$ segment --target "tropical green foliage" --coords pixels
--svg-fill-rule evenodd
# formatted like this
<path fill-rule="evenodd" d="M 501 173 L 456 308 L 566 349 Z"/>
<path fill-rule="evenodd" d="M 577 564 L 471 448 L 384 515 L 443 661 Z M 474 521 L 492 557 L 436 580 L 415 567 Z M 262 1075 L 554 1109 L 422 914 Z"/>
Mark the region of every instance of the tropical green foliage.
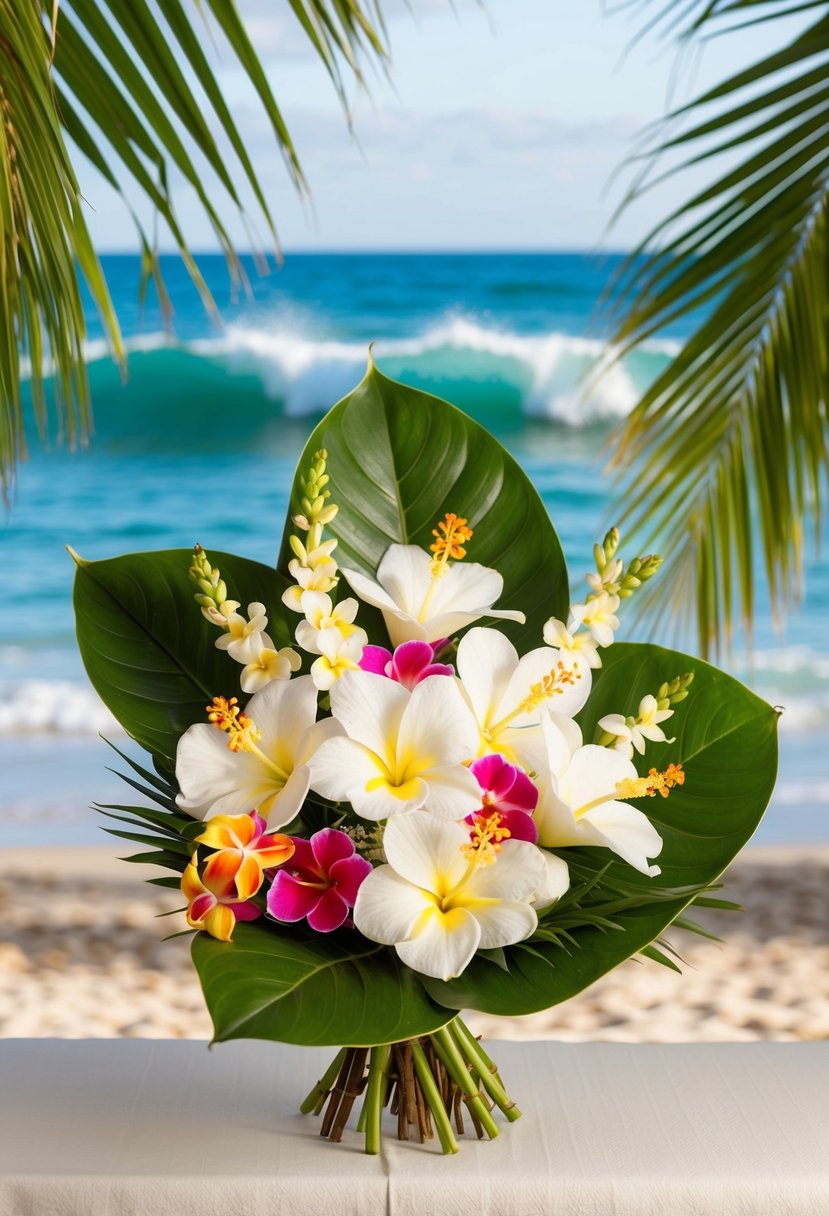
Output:
<path fill-rule="evenodd" d="M 635 186 L 627 206 L 667 175 L 711 164 L 711 182 L 658 224 L 625 264 L 614 289 L 621 318 L 616 334 L 620 356 L 676 321 L 691 318 L 697 326 L 679 354 L 645 394 L 623 428 L 616 458 L 625 488 L 618 498 L 621 515 L 638 534 L 658 541 L 667 558 L 658 611 L 664 621 L 672 607 L 680 620 L 696 621 L 703 649 L 727 640 L 738 617 L 751 626 L 757 570 L 761 565 L 778 611 L 798 592 L 808 525 L 818 531 L 829 469 L 827 312 L 829 305 L 827 210 L 829 203 L 829 4 L 796 0 L 639 0 L 630 8 L 653 11 L 652 24 L 685 40 L 717 34 L 727 38 L 739 62 L 741 28 L 761 22 L 784 35 L 777 50 L 676 110 L 658 128 L 645 155 L 648 170 Z M 779 20 L 799 14 L 806 25 L 794 36 Z"/>
<path fill-rule="evenodd" d="M 615 644 L 605 656 L 580 726 L 589 741 L 606 712 L 636 714 L 640 700 L 678 672 L 694 672 L 692 691 L 670 721 L 677 741 L 649 747 L 642 769 L 682 761 L 688 780 L 665 801 L 655 797 L 644 805 L 664 839 L 661 879 L 647 879 L 602 849 L 563 849 L 571 869 L 572 891 L 544 915 L 533 939 L 475 960 L 459 979 L 448 984 L 424 980 L 402 967 L 393 951 L 374 946 L 348 929 L 327 936 L 263 921 L 237 926 L 231 946 L 198 934 L 192 953 L 219 1039 L 246 1036 L 316 1044 L 374 1044 L 431 1032 L 462 1006 L 515 1015 L 541 1009 L 566 999 L 628 957 L 641 952 L 671 965 L 660 936 L 690 903 L 707 904 L 718 877 L 755 829 L 772 789 L 776 767 L 776 714 L 738 682 L 695 659 L 648 645 Z M 556 533 L 521 470 L 479 425 L 439 399 L 395 383 L 371 367 L 363 383 L 324 418 L 299 461 L 297 486 L 315 450 L 325 444 L 341 555 L 373 575 L 386 546 L 398 540 L 429 544 L 431 523 L 448 509 L 468 513 L 481 548 L 470 555 L 497 565 L 507 579 L 504 601 L 526 609 L 529 625 L 512 633 L 521 654 L 539 645 L 542 620 L 567 600 L 567 583 Z M 136 555 L 77 566 L 76 603 L 80 647 L 93 685 L 130 733 L 152 752 L 156 768 L 168 775 L 177 737 L 193 722 L 204 721 L 204 708 L 214 695 L 234 693 L 239 670 L 214 645 L 216 631 L 198 612 L 188 574 L 188 551 Z M 148 806 L 105 806 L 115 835 L 141 847 L 137 860 L 156 862 L 172 872 L 159 883 L 175 887 L 202 825 L 181 816 L 174 781 L 135 764 L 128 780 Z M 236 600 L 263 600 L 281 644 L 291 626 L 281 606 L 283 576 L 228 554 L 210 554 Z M 307 803 L 301 814 L 306 827 L 330 820 L 330 809 Z M 369 625 L 373 642 L 383 641 L 379 619 L 365 618 L 363 605 L 357 620 Z M 464 460 L 470 450 L 477 455 L 473 472 Z"/>
<path fill-rule="evenodd" d="M 146 200 L 177 246 L 208 309 L 215 307 L 177 218 L 172 195 L 178 180 L 189 184 L 209 220 L 234 280 L 245 277 L 226 221 L 229 214 L 241 215 L 255 249 L 261 245 L 243 201 L 250 192 L 268 245 L 276 247 L 275 221 L 263 188 L 203 47 L 208 31 L 181 0 L 42 0 L 0 0 L 0 480 L 4 488 L 24 445 L 21 388 L 21 356 L 28 374 L 38 427 L 45 433 L 50 421 L 43 380 L 54 370 L 52 406 L 60 429 L 71 442 L 86 434 L 89 424 L 89 397 L 83 362 L 84 320 L 80 283 L 87 285 L 116 358 L 125 357 L 118 323 L 88 231 L 73 161 L 79 153 L 128 201 Z M 291 0 L 290 8 L 343 96 L 343 70 L 359 74 L 358 57 L 362 51 L 383 58 L 378 8 L 374 0 Z M 297 153 L 260 61 L 232 0 L 205 0 L 199 7 L 253 87 L 294 186 L 304 192 L 305 184 Z M 169 307 L 153 237 L 134 214 L 142 251 L 144 280 L 154 279 L 163 308 Z"/>
<path fill-rule="evenodd" d="M 448 510 L 465 515 L 474 531 L 468 559 L 496 569 L 503 575 L 505 592 L 496 606 L 525 612 L 526 625 L 504 623 L 503 629 L 522 651 L 536 646 L 544 622 L 552 615 L 565 618 L 570 603 L 566 567 L 559 541 L 538 493 L 513 458 L 487 430 L 444 401 L 386 378 L 372 363 L 360 385 L 333 408 L 313 432 L 300 459 L 294 483 L 291 514 L 298 512 L 302 472 L 321 448 L 327 449 L 332 501 L 342 506 L 326 532 L 337 539 L 339 564 L 373 575 L 385 550 L 391 543 L 418 544 L 427 549 L 432 542 L 432 530 Z M 284 574 L 291 555 L 288 537 L 295 529 L 288 518 L 279 563 Z"/>

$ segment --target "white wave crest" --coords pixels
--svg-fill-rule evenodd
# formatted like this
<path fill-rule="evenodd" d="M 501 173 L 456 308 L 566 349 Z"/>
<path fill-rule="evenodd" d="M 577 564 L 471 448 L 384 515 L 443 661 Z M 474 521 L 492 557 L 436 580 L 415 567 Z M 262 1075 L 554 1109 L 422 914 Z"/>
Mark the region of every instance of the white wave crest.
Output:
<path fill-rule="evenodd" d="M 31 679 L 6 687 L 0 700 L 0 736 L 50 734 L 96 736 L 101 733 L 108 736 L 124 734 L 122 728 L 92 689 L 67 681 L 51 681 Z"/>

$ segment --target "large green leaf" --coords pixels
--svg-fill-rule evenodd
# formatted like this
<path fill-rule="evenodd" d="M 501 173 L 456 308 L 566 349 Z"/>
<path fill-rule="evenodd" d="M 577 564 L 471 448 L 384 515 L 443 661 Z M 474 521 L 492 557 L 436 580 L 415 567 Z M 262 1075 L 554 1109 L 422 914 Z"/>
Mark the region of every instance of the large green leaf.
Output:
<path fill-rule="evenodd" d="M 618 644 L 603 652 L 604 663 L 581 721 L 586 740 L 591 741 L 598 719 L 612 711 L 635 715 L 641 697 L 656 690 L 664 680 L 691 670 L 696 674 L 689 698 L 678 706 L 668 724 L 676 742 L 649 745 L 642 770 L 681 760 L 686 770 L 686 784 L 667 797 L 638 801 L 663 836 L 662 876 L 654 881 L 624 866 L 625 881 L 644 890 L 656 880 L 662 888 L 705 887 L 715 881 L 755 830 L 773 789 L 777 765 L 776 712 L 737 681 L 705 663 L 652 645 Z M 456 1008 L 473 1008 L 500 1015 L 517 1015 L 544 1009 L 566 1000 L 654 940 L 680 914 L 689 896 L 624 911 L 614 918 L 620 929 L 606 931 L 590 926 L 571 931 L 577 945 L 562 946 L 539 941 L 506 949 L 509 972 L 476 958 L 459 979 L 446 983 L 425 979 L 425 986 L 436 1000 Z"/>
<path fill-rule="evenodd" d="M 187 549 L 128 555 L 96 562 L 78 560 L 74 597 L 79 647 L 89 677 L 100 696 L 130 736 L 168 766 L 174 759 L 178 738 L 192 723 L 205 720 L 205 705 L 216 695 L 238 695 L 240 666 L 214 644 L 219 632 L 200 615 L 187 573 L 193 556 Z M 227 554 L 210 552 L 211 560 L 220 568 L 231 594 L 242 602 L 261 601 L 269 610 L 269 632 L 278 647 L 291 641 L 289 623 L 281 599 L 286 580 L 267 566 Z"/>
<path fill-rule="evenodd" d="M 233 943 L 222 943 L 201 932 L 193 941 L 192 955 L 214 1025 L 215 1039 L 254 1038 L 310 1045 L 342 1045 L 371 1046 L 426 1034 L 445 1024 L 454 1014 L 430 1000 L 417 976 L 398 961 L 392 951 L 377 946 L 349 933 L 304 935 L 296 925 L 285 929 L 261 922 L 236 925 Z"/>
<path fill-rule="evenodd" d="M 476 422 L 441 399 L 389 379 L 371 362 L 361 385 L 335 405 L 311 435 L 299 463 L 292 494 L 292 515 L 300 511 L 301 479 L 318 448 L 327 448 L 331 498 L 340 511 L 326 533 L 338 537 L 338 561 L 373 576 L 386 549 L 394 542 L 429 547 L 434 526 L 449 511 L 468 518 L 474 533 L 467 559 L 497 569 L 504 577 L 505 594 L 496 606 L 525 612 L 526 625 L 507 623 L 501 626 L 522 652 L 541 644 L 542 625 L 552 614 L 565 619 L 569 604 L 567 573 L 559 541 L 539 495 L 520 467 L 498 441 Z M 288 521 L 279 566 L 285 571 L 291 555 L 287 539 L 294 527 Z"/>

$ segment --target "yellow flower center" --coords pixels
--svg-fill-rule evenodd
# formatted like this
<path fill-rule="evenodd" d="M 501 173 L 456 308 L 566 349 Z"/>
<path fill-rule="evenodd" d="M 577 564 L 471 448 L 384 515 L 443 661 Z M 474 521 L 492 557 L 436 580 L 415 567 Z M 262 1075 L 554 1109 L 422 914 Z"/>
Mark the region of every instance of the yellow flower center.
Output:
<path fill-rule="evenodd" d="M 496 859 L 496 854 L 501 851 L 502 841 L 511 837 L 511 832 L 503 824 L 501 813 L 495 811 L 476 820 L 472 830 L 472 838 L 461 846 L 462 853 L 475 865 L 491 865 Z M 463 881 L 468 877 L 468 872 Z"/>
<path fill-rule="evenodd" d="M 658 792 L 663 798 L 667 798 L 672 787 L 684 785 L 686 776 L 681 764 L 670 763 L 665 771 L 660 772 L 651 767 L 648 775 L 643 777 L 629 778 L 617 783 L 613 792 L 600 796 L 574 811 L 576 820 L 592 809 L 609 801 L 620 799 L 624 800 L 655 796 Z"/>
<path fill-rule="evenodd" d="M 251 719 L 240 710 L 237 698 L 214 697 L 212 704 L 206 707 L 209 721 L 228 734 L 228 748 L 235 753 L 242 751 L 254 753 L 276 776 L 281 786 L 286 783 L 290 774 L 280 767 L 257 746 L 262 734 Z"/>

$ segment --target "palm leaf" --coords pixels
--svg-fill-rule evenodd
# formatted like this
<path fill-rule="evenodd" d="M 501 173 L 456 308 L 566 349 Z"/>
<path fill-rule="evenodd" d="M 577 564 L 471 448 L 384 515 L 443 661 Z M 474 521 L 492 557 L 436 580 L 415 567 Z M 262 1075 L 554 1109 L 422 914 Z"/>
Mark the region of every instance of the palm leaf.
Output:
<path fill-rule="evenodd" d="M 83 359 L 86 330 L 80 284 L 86 283 L 115 357 L 124 360 L 124 348 L 103 272 L 87 228 L 72 157 L 85 157 L 124 198 L 135 220 L 142 257 L 141 293 L 152 277 L 164 312 L 171 313 L 154 240 L 141 226 L 129 201 L 143 196 L 172 237 L 208 310 L 216 309 L 173 206 L 172 184 L 181 179 L 192 188 L 236 281 L 244 281 L 243 268 L 228 227 L 229 215 L 241 215 L 256 252 L 277 247 L 275 221 L 262 185 L 203 46 L 204 33 L 180 0 L 0 0 L 0 483 L 7 494 L 17 460 L 24 454 L 23 382 L 26 378 L 40 435 L 55 431 L 72 444 L 84 438 L 90 426 L 90 401 Z M 359 75 L 361 57 L 385 58 L 377 0 L 291 0 L 290 8 L 345 99 L 344 72 Z M 261 63 L 232 0 L 200 0 L 201 15 L 220 30 L 227 49 L 252 84 L 295 189 L 307 190 L 298 155 Z M 243 199 L 252 196 L 256 211 L 248 216 Z"/>
<path fill-rule="evenodd" d="M 724 31 L 740 47 L 733 29 L 813 10 L 811 23 L 780 48 L 668 115 L 646 152 L 646 168 L 626 201 L 628 206 L 654 185 L 693 166 L 712 164 L 712 183 L 659 223 L 624 263 L 615 284 L 616 347 L 620 356 L 682 318 L 694 318 L 697 327 L 678 355 L 647 390 L 621 430 L 614 460 L 619 473 L 621 516 L 633 530 L 660 544 L 668 559 L 660 583 L 660 613 L 664 620 L 666 585 L 681 626 L 695 624 L 703 651 L 728 644 L 738 620 L 750 635 L 757 573 L 761 570 L 779 615 L 799 592 L 807 526 L 818 532 L 829 461 L 827 438 L 827 318 L 829 311 L 827 212 L 829 205 L 829 4 L 787 0 L 771 5 L 753 0 L 677 0 L 670 4 L 645 1 L 632 7 L 658 9 L 652 22 L 683 38 Z M 657 607 L 644 591 L 641 603 Z"/>

